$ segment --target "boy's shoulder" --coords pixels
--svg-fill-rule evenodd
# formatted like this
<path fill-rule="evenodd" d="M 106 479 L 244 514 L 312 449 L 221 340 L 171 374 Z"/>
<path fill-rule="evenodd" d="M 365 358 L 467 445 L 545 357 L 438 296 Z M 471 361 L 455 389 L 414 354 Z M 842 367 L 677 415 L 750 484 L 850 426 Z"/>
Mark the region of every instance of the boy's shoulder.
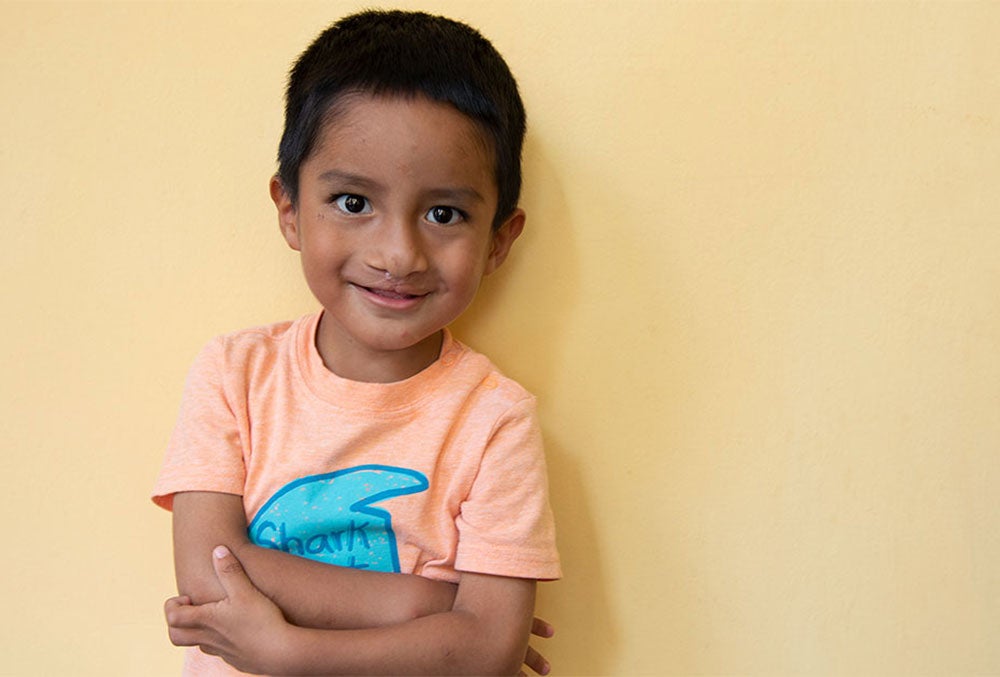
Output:
<path fill-rule="evenodd" d="M 496 364 L 486 355 L 452 337 L 449 332 L 441 358 L 442 362 L 446 363 L 453 361 L 461 365 L 461 370 L 470 378 L 476 381 L 481 391 L 493 393 L 495 398 L 513 403 L 523 400 L 534 400 L 534 396 L 523 386 L 517 381 L 504 374 Z"/>
<path fill-rule="evenodd" d="M 256 364 L 263 366 L 273 363 L 282 352 L 293 350 L 294 341 L 302 324 L 308 322 L 310 316 L 305 316 L 297 319 L 250 327 L 221 334 L 214 337 L 205 344 L 196 360 L 196 367 L 242 371 Z"/>
<path fill-rule="evenodd" d="M 252 348 L 258 346 L 269 346 L 286 340 L 291 337 L 298 325 L 308 320 L 310 316 L 306 316 L 293 320 L 289 320 L 267 324 L 253 326 L 220 334 L 213 338 L 212 342 L 231 348 Z"/>

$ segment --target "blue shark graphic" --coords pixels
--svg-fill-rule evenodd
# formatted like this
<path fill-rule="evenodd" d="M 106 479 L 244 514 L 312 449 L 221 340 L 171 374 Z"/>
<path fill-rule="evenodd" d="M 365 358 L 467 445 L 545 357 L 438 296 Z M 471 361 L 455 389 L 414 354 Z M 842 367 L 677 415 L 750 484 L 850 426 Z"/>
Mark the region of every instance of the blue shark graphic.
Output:
<path fill-rule="evenodd" d="M 429 485 L 426 476 L 414 470 L 382 465 L 364 465 L 329 473 L 304 477 L 289 483 L 272 496 L 256 515 L 248 528 L 250 541 L 260 546 L 280 550 L 315 560 L 341 566 L 388 572 L 400 572 L 396 539 L 392 528 L 390 512 L 373 505 L 395 497 L 426 491 Z"/>

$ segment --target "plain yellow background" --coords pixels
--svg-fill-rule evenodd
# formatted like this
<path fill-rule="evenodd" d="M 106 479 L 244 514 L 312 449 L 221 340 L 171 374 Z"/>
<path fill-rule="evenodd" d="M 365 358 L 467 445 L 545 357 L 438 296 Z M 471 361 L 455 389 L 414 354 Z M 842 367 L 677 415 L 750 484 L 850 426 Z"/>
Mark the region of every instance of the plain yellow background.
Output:
<path fill-rule="evenodd" d="M 406 3 L 471 21 L 495 42 L 519 78 L 531 121 L 525 156 L 528 230 L 456 331 L 540 396 L 566 580 L 542 587 L 538 611 L 559 627 L 544 649 L 560 674 L 936 674 L 1000 672 L 1000 14 L 997 3 L 617 2 L 522 1 Z M 173 590 L 168 516 L 148 501 L 190 360 L 212 334 L 313 311 L 294 253 L 281 242 L 267 188 L 281 126 L 284 77 L 290 63 L 320 29 L 361 2 L 300 4 L 0 4 L 0 146 L 2 311 L 0 673 L 18 675 L 173 675 L 181 658 L 165 637 L 160 604 Z"/>

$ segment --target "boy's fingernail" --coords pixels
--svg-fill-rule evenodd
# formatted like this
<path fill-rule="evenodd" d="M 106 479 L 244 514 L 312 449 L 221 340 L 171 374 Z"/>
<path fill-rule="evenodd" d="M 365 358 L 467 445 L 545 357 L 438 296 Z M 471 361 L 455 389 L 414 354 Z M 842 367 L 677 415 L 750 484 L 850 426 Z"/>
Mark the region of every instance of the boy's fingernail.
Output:
<path fill-rule="evenodd" d="M 225 557 L 229 553 L 229 549 L 225 545 L 221 545 L 214 548 L 213 554 L 216 559 L 221 559 Z"/>

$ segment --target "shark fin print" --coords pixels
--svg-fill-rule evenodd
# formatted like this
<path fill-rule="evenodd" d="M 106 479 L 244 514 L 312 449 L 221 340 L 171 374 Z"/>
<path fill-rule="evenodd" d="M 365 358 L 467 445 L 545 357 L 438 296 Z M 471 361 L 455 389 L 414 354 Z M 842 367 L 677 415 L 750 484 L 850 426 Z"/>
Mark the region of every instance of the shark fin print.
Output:
<path fill-rule="evenodd" d="M 396 540 L 389 511 L 375 505 L 396 497 L 425 491 L 430 484 L 422 473 L 410 469 L 379 465 L 363 465 L 330 473 L 304 477 L 287 484 L 271 497 L 255 516 L 248 529 L 249 539 L 257 545 L 280 550 L 319 561 L 341 566 L 387 572 L 400 572 Z"/>

